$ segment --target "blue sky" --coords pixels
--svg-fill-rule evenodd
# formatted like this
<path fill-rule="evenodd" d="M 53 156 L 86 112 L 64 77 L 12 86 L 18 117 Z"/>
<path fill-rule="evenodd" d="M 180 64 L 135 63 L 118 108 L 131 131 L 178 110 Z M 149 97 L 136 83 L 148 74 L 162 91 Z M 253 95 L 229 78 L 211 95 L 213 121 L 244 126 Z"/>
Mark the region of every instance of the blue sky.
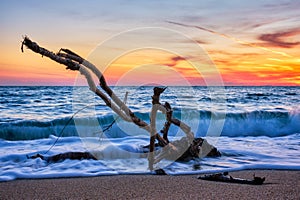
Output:
<path fill-rule="evenodd" d="M 186 35 L 199 43 L 207 52 L 225 77 L 225 82 L 229 84 L 243 84 L 237 80 L 236 76 L 250 74 L 246 84 L 255 84 L 250 80 L 257 78 L 257 82 L 264 84 L 271 84 L 278 76 L 280 84 L 299 84 L 299 54 L 297 50 L 299 38 L 300 16 L 299 18 L 300 1 L 280 0 L 249 1 L 237 0 L 218 1 L 214 0 L 192 1 L 140 1 L 134 0 L 94 1 L 72 0 L 37 1 L 29 0 L 25 1 L 3 0 L 0 4 L 1 45 L 0 49 L 1 53 L 0 61 L 2 78 L 0 84 L 4 84 L 8 81 L 18 85 L 18 78 L 17 73 L 25 74 L 33 78 L 38 66 L 42 64 L 33 57 L 29 60 L 21 57 L 18 47 L 23 35 L 27 35 L 51 49 L 55 50 L 60 47 L 66 47 L 75 50 L 85 57 L 94 49 L 96 45 L 104 41 L 108 38 L 123 31 L 143 27 L 161 27 L 171 29 Z M 221 34 L 216 34 L 194 28 L 189 28 L 168 23 L 165 21 L 171 21 L 203 27 Z M 242 45 L 232 39 L 233 38 L 265 48 L 270 48 L 269 52 L 252 46 Z M 291 55 L 291 58 L 284 58 L 271 52 L 279 51 Z M 237 58 L 243 58 L 244 66 L 230 61 Z M 256 66 L 260 65 L 262 69 L 250 70 L 247 62 Z M 284 61 L 284 65 L 270 62 L 270 58 Z M 26 70 L 19 67 L 12 71 L 12 67 L 21 65 L 28 66 Z M 27 84 L 31 84 L 42 80 L 31 78 Z M 255 54 L 259 62 L 255 62 L 255 57 L 250 58 L 250 54 Z M 283 77 L 273 72 L 277 70 L 283 73 Z M 229 35 L 231 39 L 220 36 L 222 34 Z M 51 84 L 51 77 L 46 77 L 50 81 L 44 84 Z M 264 82 L 262 78 L 270 78 L 268 82 Z M 67 82 L 70 82 L 71 77 L 65 77 Z M 45 61 L 47 66 L 51 64 Z M 54 75 L 59 71 L 53 71 Z M 281 67 L 285 66 L 288 71 Z M 292 73 L 297 74 L 292 77 Z"/>

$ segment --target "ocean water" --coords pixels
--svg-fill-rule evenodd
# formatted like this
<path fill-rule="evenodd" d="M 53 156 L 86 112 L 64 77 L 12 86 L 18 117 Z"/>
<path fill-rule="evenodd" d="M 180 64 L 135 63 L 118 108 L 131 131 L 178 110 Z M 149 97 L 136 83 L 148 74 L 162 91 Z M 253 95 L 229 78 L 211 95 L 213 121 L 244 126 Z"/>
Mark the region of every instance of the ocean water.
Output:
<path fill-rule="evenodd" d="M 6 87 L 2 86 L 0 92 L 0 180 L 4 181 L 22 178 L 42 178 L 109 175 L 124 174 L 151 174 L 148 168 L 147 155 L 141 151 L 142 146 L 149 144 L 149 134 L 135 125 L 121 120 L 101 100 L 85 87 L 64 87 L 42 86 Z M 175 175 L 238 170 L 243 169 L 281 169 L 300 170 L 300 87 L 269 87 L 168 87 L 161 97 L 161 102 L 169 101 L 173 109 L 173 116 L 181 120 L 190 126 L 196 137 L 204 137 L 220 151 L 223 156 L 215 158 L 201 158 L 184 163 L 163 160 L 155 165 L 156 168 L 162 168 L 169 174 Z M 133 112 L 142 119 L 149 123 L 149 114 L 151 110 L 151 97 L 153 93 L 153 87 L 147 86 L 139 87 L 114 87 L 115 94 L 123 99 L 128 91 L 128 97 L 126 103 Z M 35 159 L 26 158 L 39 153 L 48 156 L 73 151 L 89 151 L 96 155 L 101 155 L 99 160 L 65 160 L 54 163 L 49 163 L 39 158 Z M 171 141 L 178 140 L 185 135 L 178 128 L 172 125 L 169 133 Z M 157 115 L 157 130 L 161 129 L 165 120 L 162 114 Z M 114 125 L 110 126 L 115 119 Z"/>

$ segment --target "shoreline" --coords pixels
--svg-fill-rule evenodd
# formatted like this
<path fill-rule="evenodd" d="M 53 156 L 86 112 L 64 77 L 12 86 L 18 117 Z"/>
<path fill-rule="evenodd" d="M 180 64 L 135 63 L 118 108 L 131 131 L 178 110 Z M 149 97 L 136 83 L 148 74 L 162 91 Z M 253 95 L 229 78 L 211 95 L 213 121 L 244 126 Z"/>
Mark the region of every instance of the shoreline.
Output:
<path fill-rule="evenodd" d="M 180 175 L 176 176 L 164 175 L 119 175 L 91 177 L 62 178 L 40 179 L 19 179 L 6 182 L 0 182 L 0 199 L 59 199 L 63 198 L 68 199 L 176 199 L 189 199 L 193 198 L 200 199 L 276 199 L 300 199 L 300 171 L 294 170 L 242 170 L 228 173 L 234 177 L 248 179 L 252 179 L 254 172 L 256 176 L 266 177 L 266 182 L 262 185 L 247 185 L 243 184 L 208 181 L 197 179 L 197 175 Z"/>

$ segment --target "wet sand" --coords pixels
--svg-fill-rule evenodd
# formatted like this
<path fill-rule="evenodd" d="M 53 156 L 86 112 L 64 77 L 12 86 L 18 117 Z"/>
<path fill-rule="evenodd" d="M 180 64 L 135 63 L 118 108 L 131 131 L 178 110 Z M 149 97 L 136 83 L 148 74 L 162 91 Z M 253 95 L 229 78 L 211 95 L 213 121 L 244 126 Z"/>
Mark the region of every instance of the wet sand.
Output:
<path fill-rule="evenodd" d="M 176 176 L 160 175 L 124 175 L 78 178 L 39 179 L 35 179 L 17 180 L 5 182 L 0 182 L 0 199 L 157 199 L 250 199 L 300 199 L 300 171 L 264 170 L 247 170 L 245 171 L 231 172 L 230 175 L 235 177 L 252 179 L 254 172 L 257 176 L 266 177 L 266 182 L 262 185 L 246 185 L 242 184 L 218 182 L 201 180 L 197 179 L 197 175 Z"/>

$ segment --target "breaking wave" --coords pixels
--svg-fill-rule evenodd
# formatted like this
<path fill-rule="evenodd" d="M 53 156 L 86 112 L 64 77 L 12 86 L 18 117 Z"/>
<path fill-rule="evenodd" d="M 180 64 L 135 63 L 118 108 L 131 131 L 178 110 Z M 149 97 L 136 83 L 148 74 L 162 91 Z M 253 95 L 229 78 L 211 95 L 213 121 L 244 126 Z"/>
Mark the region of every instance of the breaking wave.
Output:
<path fill-rule="evenodd" d="M 296 133 L 300 133 L 300 112 L 274 111 L 257 111 L 238 113 L 226 113 L 226 114 L 207 111 L 197 111 L 193 110 L 182 112 L 175 110 L 173 116 L 189 124 L 197 137 L 202 137 L 206 136 L 210 124 L 216 121 L 224 120 L 224 125 L 221 130 L 222 130 L 221 135 L 231 137 L 262 136 L 275 137 L 289 135 Z M 147 134 L 147 133 L 133 124 L 120 120 L 113 115 L 107 115 L 96 118 L 77 118 L 70 120 L 70 118 L 61 118 L 46 122 L 30 120 L 0 124 L 0 138 L 7 140 L 30 140 L 44 138 L 48 138 L 50 135 L 66 137 L 73 136 L 78 136 L 101 137 L 103 134 L 103 130 L 111 124 L 115 120 L 117 121 L 111 128 L 104 132 L 105 136 L 109 138 L 120 138 L 134 135 Z M 157 120 L 157 129 L 162 128 L 165 120 L 163 115 L 158 115 Z M 136 113 L 137 116 L 149 123 L 149 113 Z M 178 128 L 174 126 L 171 126 L 170 135 L 180 132 Z M 223 120 L 222 116 L 226 117 Z"/>

